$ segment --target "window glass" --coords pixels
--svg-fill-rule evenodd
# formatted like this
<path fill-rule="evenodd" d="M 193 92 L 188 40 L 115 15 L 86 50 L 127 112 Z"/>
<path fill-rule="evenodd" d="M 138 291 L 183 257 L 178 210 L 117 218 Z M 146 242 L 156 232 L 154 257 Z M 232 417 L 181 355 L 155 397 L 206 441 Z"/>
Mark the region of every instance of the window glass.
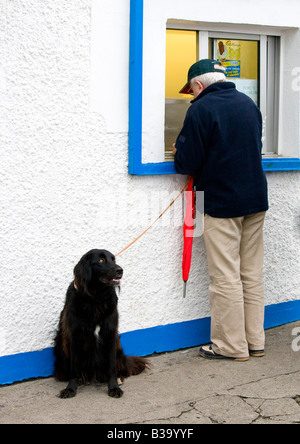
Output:
<path fill-rule="evenodd" d="M 251 97 L 256 104 L 259 105 L 259 65 L 258 61 L 259 53 L 259 41 L 241 40 L 215 39 L 209 39 L 210 51 L 211 57 L 219 60 L 226 69 L 226 77 L 231 81 L 235 83 L 238 90 Z"/>
<path fill-rule="evenodd" d="M 258 63 L 259 47 L 259 41 L 245 40 L 209 39 L 212 58 L 219 60 L 226 69 L 226 76 L 228 80 L 235 83 L 238 90 L 246 94 L 259 106 L 259 67 Z"/>
<path fill-rule="evenodd" d="M 198 33 L 195 31 L 175 30 L 167 29 L 166 34 L 166 88 L 165 96 L 166 100 L 165 109 L 165 144 L 166 160 L 173 160 L 172 152 L 174 143 L 181 128 L 188 108 L 193 97 L 189 95 L 178 94 L 180 90 L 187 81 L 187 75 L 189 67 L 198 60 Z"/>
<path fill-rule="evenodd" d="M 263 144 L 262 155 L 267 156 L 272 156 L 278 152 L 279 89 L 280 39 L 276 36 L 232 34 L 225 32 L 176 29 L 166 29 L 166 42 L 165 113 L 165 160 L 173 160 L 172 152 L 174 143 L 181 129 L 187 111 L 193 96 L 179 94 L 179 91 L 187 81 L 187 73 L 190 66 L 201 58 L 211 58 L 219 60 L 226 69 L 227 80 L 235 83 L 238 90 L 248 95 L 261 110 L 263 121 Z"/>

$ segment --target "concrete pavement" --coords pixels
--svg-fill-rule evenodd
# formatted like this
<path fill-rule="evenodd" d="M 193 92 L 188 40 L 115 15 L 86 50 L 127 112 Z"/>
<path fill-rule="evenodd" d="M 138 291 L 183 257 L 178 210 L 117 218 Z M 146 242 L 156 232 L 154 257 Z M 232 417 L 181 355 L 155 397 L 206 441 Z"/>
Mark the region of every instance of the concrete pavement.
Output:
<path fill-rule="evenodd" d="M 129 378 L 123 383 L 124 395 L 119 399 L 108 398 L 106 384 L 81 386 L 76 397 L 68 400 L 58 399 L 57 394 L 66 384 L 56 382 L 53 378 L 41 379 L 0 387 L 0 424 L 81 424 L 181 424 L 214 424 L 218 423 L 235 424 L 300 424 L 300 321 L 275 328 L 267 331 L 266 357 L 262 358 L 252 358 L 247 362 L 209 361 L 198 356 L 198 348 L 157 355 L 150 357 L 152 368 L 141 375 Z"/>

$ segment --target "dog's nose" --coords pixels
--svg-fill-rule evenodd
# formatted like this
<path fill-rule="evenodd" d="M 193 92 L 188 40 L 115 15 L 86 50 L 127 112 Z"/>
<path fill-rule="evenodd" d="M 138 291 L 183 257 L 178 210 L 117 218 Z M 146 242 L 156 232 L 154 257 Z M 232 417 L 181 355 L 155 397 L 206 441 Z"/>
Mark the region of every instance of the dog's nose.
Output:
<path fill-rule="evenodd" d="M 119 266 L 117 266 L 116 269 L 116 273 L 118 278 L 121 278 L 123 275 L 123 269 Z"/>

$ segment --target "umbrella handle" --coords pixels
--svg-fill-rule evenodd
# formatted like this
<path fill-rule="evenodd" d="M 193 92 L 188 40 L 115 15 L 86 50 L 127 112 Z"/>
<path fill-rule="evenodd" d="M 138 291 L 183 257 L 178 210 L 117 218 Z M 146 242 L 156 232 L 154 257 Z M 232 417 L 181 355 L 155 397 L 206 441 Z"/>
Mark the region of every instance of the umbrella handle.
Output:
<path fill-rule="evenodd" d="M 186 293 L 187 281 L 184 281 L 183 292 L 183 298 L 187 297 L 186 296 Z"/>

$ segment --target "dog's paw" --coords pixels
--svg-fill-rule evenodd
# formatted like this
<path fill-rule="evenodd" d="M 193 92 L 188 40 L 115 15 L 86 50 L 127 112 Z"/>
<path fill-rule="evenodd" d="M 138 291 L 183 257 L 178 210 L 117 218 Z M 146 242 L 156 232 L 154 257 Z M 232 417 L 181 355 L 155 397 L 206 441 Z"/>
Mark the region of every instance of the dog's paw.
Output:
<path fill-rule="evenodd" d="M 68 388 L 67 388 L 63 390 L 62 390 L 59 395 L 59 398 L 63 399 L 67 399 L 75 397 L 76 393 L 76 391 L 72 389 Z"/>
<path fill-rule="evenodd" d="M 109 389 L 108 391 L 108 395 L 111 397 L 118 398 L 122 397 L 123 393 L 122 389 L 120 387 L 116 387 L 116 388 Z"/>

